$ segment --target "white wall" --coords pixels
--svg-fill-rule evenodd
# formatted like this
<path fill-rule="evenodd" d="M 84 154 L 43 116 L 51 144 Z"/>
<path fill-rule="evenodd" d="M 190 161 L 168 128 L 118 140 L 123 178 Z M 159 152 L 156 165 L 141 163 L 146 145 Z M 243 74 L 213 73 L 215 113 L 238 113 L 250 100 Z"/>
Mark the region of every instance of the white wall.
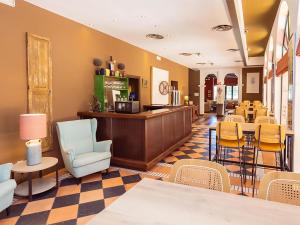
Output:
<path fill-rule="evenodd" d="M 300 106 L 299 108 L 300 102 L 300 56 L 294 58 L 293 70 L 294 72 L 294 84 L 293 97 L 294 101 L 293 110 L 293 117 L 294 125 L 293 129 L 295 134 L 294 137 L 294 172 L 300 172 Z M 299 0 L 282 0 L 281 3 L 284 1 L 288 4 L 290 18 L 290 22 L 291 32 L 294 38 L 294 56 L 299 40 L 300 25 L 299 8 Z M 272 37 L 274 41 L 277 40 L 278 30 L 278 25 L 279 11 L 275 19 L 269 41 Z M 274 58 L 276 59 L 279 49 L 276 43 L 274 49 Z M 275 90 L 275 99 L 279 99 L 279 95 L 281 95 L 280 90 Z M 274 84 L 278 89 L 278 84 Z M 268 95 L 267 98 L 271 98 Z M 276 109 L 276 102 L 275 107 Z"/>
<path fill-rule="evenodd" d="M 222 83 L 223 85 L 224 83 L 224 79 L 227 74 L 232 73 L 236 74 L 238 76 L 239 94 L 239 101 L 241 101 L 242 97 L 242 68 L 240 67 L 228 67 L 224 68 L 206 68 L 200 69 L 200 105 L 199 103 L 200 109 L 200 114 L 204 114 L 205 91 L 205 79 L 208 74 L 215 74 L 217 77 L 217 81 Z"/>

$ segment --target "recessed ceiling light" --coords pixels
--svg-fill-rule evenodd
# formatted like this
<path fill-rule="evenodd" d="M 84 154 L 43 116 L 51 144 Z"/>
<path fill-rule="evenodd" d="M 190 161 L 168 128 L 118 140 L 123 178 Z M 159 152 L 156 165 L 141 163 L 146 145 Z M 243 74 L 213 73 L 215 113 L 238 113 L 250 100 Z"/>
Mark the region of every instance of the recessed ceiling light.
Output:
<path fill-rule="evenodd" d="M 212 30 L 217 31 L 228 31 L 232 29 L 232 27 L 233 26 L 224 24 L 222 25 L 218 25 L 212 28 Z"/>
<path fill-rule="evenodd" d="M 195 53 L 192 54 L 199 56 L 202 54 L 199 52 Z"/>
<path fill-rule="evenodd" d="M 231 48 L 226 50 L 226 51 L 232 52 L 236 52 L 240 50 L 236 48 Z"/>
<path fill-rule="evenodd" d="M 164 36 L 159 34 L 147 34 L 146 37 L 150 39 L 154 39 L 159 40 L 164 39 Z"/>
<path fill-rule="evenodd" d="M 162 57 L 157 55 L 156 58 L 158 61 L 161 61 L 162 58 L 160 58 Z"/>
<path fill-rule="evenodd" d="M 203 62 L 200 62 L 195 64 L 199 65 L 205 65 L 207 63 Z"/>
<path fill-rule="evenodd" d="M 242 60 L 235 60 L 234 62 L 238 63 L 243 62 Z"/>
<path fill-rule="evenodd" d="M 191 56 L 192 54 L 193 53 L 189 53 L 183 52 L 184 53 L 179 53 L 179 55 L 186 56 Z"/>

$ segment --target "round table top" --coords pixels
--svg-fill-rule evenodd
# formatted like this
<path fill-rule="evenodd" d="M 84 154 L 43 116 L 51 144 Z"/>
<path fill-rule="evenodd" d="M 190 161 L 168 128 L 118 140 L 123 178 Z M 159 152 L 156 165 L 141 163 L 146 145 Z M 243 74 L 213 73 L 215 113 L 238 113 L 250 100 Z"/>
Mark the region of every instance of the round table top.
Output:
<path fill-rule="evenodd" d="M 27 173 L 40 171 L 54 166 L 58 163 L 58 159 L 53 157 L 42 157 L 41 162 L 42 163 L 32 166 L 28 166 L 26 160 L 20 161 L 13 165 L 12 171 L 18 173 Z"/>

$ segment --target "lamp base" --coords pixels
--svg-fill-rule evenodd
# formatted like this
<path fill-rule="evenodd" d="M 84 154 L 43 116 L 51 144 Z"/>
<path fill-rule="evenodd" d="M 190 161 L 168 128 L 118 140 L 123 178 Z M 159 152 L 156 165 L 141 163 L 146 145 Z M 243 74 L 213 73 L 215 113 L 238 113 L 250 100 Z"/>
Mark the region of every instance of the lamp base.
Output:
<path fill-rule="evenodd" d="M 38 140 L 33 140 L 26 142 L 27 152 L 27 166 L 33 166 L 41 163 L 42 154 L 41 147 L 41 141 L 40 139 Z"/>

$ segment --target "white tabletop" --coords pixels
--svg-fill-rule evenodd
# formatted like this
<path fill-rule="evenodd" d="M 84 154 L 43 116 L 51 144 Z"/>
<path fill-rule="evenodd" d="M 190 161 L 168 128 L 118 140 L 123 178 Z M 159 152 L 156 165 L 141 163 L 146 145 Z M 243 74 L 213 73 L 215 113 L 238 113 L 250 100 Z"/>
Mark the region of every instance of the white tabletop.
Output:
<path fill-rule="evenodd" d="M 42 163 L 32 166 L 28 166 L 26 160 L 20 161 L 13 165 L 12 171 L 18 173 L 27 173 L 40 171 L 54 166 L 58 163 L 58 159 L 53 157 L 42 157 L 41 162 Z"/>
<path fill-rule="evenodd" d="M 142 181 L 93 218 L 87 225 L 156 225 L 229 225 L 281 225 L 285 224 L 294 225 L 299 225 L 300 207 L 241 196 L 199 188 L 190 187 L 151 179 L 143 179 Z"/>

